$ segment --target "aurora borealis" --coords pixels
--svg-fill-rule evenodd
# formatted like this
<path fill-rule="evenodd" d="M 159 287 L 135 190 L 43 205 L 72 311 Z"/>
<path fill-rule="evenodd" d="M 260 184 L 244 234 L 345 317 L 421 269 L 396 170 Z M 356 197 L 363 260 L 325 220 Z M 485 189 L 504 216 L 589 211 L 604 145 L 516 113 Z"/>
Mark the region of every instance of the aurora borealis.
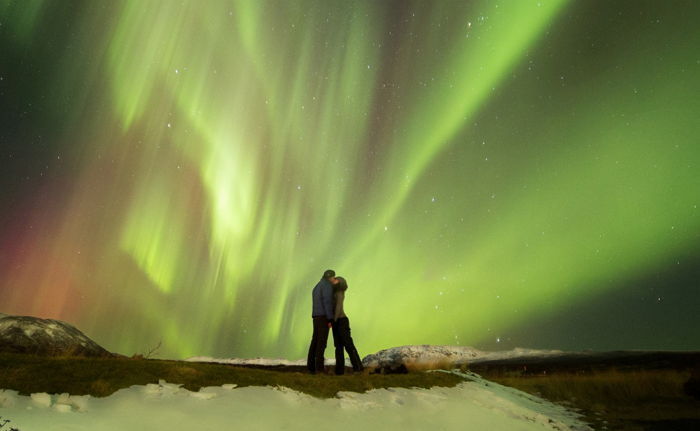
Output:
<path fill-rule="evenodd" d="M 700 349 L 700 96 L 700 3 L 691 1 L 352 1 L 0 1 L 0 6 L 0 161 L 0 312 L 57 318 L 74 324 L 107 349 L 126 354 L 145 352 L 162 340 L 161 357 L 181 358 L 194 355 L 303 357 L 311 335 L 310 290 L 327 267 L 346 277 L 350 287 L 345 305 L 361 355 L 402 344 L 461 344 L 484 348 L 641 349 Z"/>

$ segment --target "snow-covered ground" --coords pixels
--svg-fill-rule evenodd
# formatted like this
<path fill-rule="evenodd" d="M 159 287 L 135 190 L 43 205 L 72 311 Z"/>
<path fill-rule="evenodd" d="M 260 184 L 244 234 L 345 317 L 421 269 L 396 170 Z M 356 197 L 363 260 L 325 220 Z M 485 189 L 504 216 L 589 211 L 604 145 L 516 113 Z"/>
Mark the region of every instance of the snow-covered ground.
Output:
<path fill-rule="evenodd" d="M 208 362 L 235 365 L 252 365 L 275 366 L 279 365 L 290 366 L 306 366 L 306 359 L 294 360 L 267 358 L 257 357 L 259 358 L 216 358 L 205 356 L 197 356 L 185 359 L 185 361 L 194 362 Z M 335 359 L 326 358 L 325 365 L 335 365 Z M 349 364 L 349 359 L 346 359 L 346 363 Z"/>
<path fill-rule="evenodd" d="M 258 387 L 237 388 L 233 385 L 205 388 L 195 393 L 165 382 L 119 390 L 107 398 L 72 397 L 67 394 L 59 395 L 37 394 L 21 397 L 14 391 L 0 391 L 0 416 L 11 421 L 8 425 L 23 431 L 68 430 L 74 431 L 173 430 L 283 429 L 356 429 L 513 430 L 591 430 L 579 420 L 576 414 L 562 407 L 510 388 L 486 381 L 473 374 L 465 375 L 466 381 L 453 388 L 411 389 L 376 389 L 363 394 L 343 392 L 330 399 L 318 399 L 286 388 Z"/>
<path fill-rule="evenodd" d="M 559 350 L 542 350 L 519 348 L 506 351 L 483 351 L 466 346 L 414 345 L 408 345 L 383 350 L 366 356 L 363 360 L 363 365 L 372 367 L 409 362 L 413 365 L 429 364 L 434 363 L 439 364 L 447 362 L 457 366 L 466 363 L 476 363 L 485 361 L 515 358 L 557 356 L 572 353 Z M 236 358 L 215 358 L 204 356 L 196 356 L 184 360 L 194 362 L 210 362 L 237 365 L 260 365 L 273 366 L 277 365 L 296 366 L 306 366 L 306 359 L 295 360 L 264 358 L 252 358 L 248 359 Z M 335 365 L 334 358 L 326 358 L 325 365 Z M 349 367 L 350 361 L 347 357 L 345 362 Z"/>

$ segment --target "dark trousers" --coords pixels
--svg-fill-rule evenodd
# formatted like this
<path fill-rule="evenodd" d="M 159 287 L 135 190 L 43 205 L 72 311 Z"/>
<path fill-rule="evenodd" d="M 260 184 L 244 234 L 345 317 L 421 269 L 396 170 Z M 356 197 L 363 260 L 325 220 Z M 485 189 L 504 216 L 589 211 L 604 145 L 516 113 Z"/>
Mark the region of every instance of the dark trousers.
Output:
<path fill-rule="evenodd" d="M 363 370 L 363 366 L 359 355 L 353 341 L 349 324 L 349 320 L 347 317 L 343 317 L 336 320 L 336 322 L 333 326 L 333 336 L 334 340 L 336 364 L 335 369 L 335 373 L 338 375 L 344 374 L 345 368 L 345 360 L 343 350 L 347 351 L 349 357 L 354 371 L 358 372 Z"/>
<path fill-rule="evenodd" d="M 329 331 L 328 324 L 328 320 L 324 315 L 319 317 L 313 317 L 313 334 L 309 349 L 307 360 L 307 367 L 311 373 L 320 372 L 324 372 L 324 357 Z"/>

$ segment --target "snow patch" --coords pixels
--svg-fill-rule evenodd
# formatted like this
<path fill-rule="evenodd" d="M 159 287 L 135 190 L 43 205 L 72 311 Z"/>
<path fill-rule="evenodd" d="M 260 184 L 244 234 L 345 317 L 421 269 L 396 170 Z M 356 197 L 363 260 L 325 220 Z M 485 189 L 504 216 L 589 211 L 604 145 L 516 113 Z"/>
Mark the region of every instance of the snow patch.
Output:
<path fill-rule="evenodd" d="M 516 348 L 512 350 L 488 352 L 466 346 L 432 345 L 406 345 L 383 350 L 366 356 L 362 362 L 367 367 L 408 365 L 428 369 L 446 365 L 457 367 L 463 364 L 505 359 L 533 357 L 547 357 L 564 355 L 568 353 L 560 350 L 545 350 L 522 348 Z M 269 358 L 216 358 L 205 356 L 197 356 L 184 359 L 189 362 L 206 362 L 236 365 L 283 366 L 306 366 L 306 359 L 293 360 Z M 325 365 L 331 366 L 335 365 L 335 358 L 326 358 Z M 345 363 L 349 365 L 350 361 L 346 358 Z"/>
<path fill-rule="evenodd" d="M 51 396 L 47 393 L 34 393 L 30 395 L 30 396 L 33 402 L 37 405 L 41 407 L 50 407 L 51 405 Z"/>
<path fill-rule="evenodd" d="M 192 362 L 207 362 L 234 365 L 249 365 L 272 366 L 306 366 L 306 359 L 292 360 L 268 358 L 214 358 L 206 356 L 197 356 L 185 359 L 185 361 Z M 325 362 L 326 365 L 335 365 L 335 359 L 327 359 Z M 349 359 L 346 358 L 346 363 L 349 364 Z"/>
<path fill-rule="evenodd" d="M 18 396 L 18 391 L 8 390 L 0 390 L 0 408 L 10 408 L 14 406 Z"/>
<path fill-rule="evenodd" d="M 587 431 L 592 430 L 576 414 L 563 407 L 524 393 L 485 380 L 475 374 L 454 372 L 465 378 L 464 382 L 452 388 L 392 388 L 371 390 L 365 393 L 341 392 L 333 399 L 318 399 L 288 388 L 254 387 L 237 388 L 233 385 L 203 388 L 197 392 L 188 391 L 179 385 L 166 382 L 122 389 L 105 398 L 74 397 L 68 394 L 55 395 L 55 403 L 49 394 L 33 394 L 29 397 L 19 396 L 13 391 L 0 391 L 3 415 L 12 419 L 12 425 L 24 431 L 49 429 L 59 431 L 112 431 L 128 429 L 169 430 L 202 429 L 303 429 L 327 427 L 331 423 L 333 429 L 428 429 L 461 430 L 465 429 L 512 430 Z"/>

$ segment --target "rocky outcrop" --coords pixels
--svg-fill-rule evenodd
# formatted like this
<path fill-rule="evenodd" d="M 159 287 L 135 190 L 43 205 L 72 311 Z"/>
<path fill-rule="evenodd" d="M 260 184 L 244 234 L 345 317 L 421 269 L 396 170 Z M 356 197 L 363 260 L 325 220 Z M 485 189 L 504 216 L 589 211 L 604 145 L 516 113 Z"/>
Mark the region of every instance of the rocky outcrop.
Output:
<path fill-rule="evenodd" d="M 499 361 L 520 358 L 536 358 L 559 357 L 567 353 L 559 350 L 543 350 L 520 348 L 504 351 L 483 351 L 466 346 L 432 345 L 407 345 L 388 349 L 366 356 L 363 360 L 363 365 L 367 368 L 383 373 L 399 373 L 414 370 L 449 369 L 459 368 L 466 365 L 494 361 Z"/>
<path fill-rule="evenodd" d="M 46 356 L 82 356 L 101 357 L 112 356 L 112 354 L 92 340 L 72 325 L 58 320 L 37 318 L 28 316 L 13 316 L 0 313 L 0 352 L 32 354 Z"/>
<path fill-rule="evenodd" d="M 471 360 L 484 356 L 484 353 L 471 347 L 461 346 L 410 345 L 386 349 L 365 357 L 362 362 L 365 367 L 383 373 L 404 373 L 410 370 L 418 370 L 455 368 L 465 364 Z"/>

